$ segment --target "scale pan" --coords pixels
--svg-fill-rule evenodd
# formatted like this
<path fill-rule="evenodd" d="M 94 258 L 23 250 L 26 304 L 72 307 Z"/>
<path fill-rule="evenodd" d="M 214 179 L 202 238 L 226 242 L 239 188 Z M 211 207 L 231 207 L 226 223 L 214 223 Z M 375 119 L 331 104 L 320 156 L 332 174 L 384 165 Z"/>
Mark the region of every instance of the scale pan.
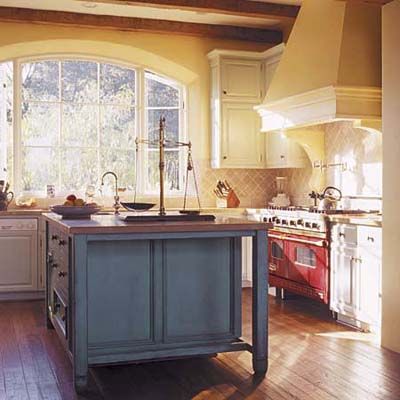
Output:
<path fill-rule="evenodd" d="M 154 207 L 157 204 L 153 203 L 149 203 L 133 202 L 121 202 L 121 204 L 126 210 L 131 211 L 147 211 Z"/>

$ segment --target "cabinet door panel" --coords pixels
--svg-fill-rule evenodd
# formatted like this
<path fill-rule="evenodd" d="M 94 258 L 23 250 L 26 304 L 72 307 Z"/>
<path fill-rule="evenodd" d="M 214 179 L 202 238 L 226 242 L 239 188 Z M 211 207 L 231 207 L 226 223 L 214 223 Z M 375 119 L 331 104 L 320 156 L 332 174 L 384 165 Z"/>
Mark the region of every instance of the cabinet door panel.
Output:
<path fill-rule="evenodd" d="M 140 342 L 153 340 L 154 316 L 153 303 L 154 305 L 153 259 L 151 252 L 151 242 L 147 240 L 139 241 L 128 241 L 90 242 L 88 246 L 88 340 L 90 345 L 104 345 L 115 342 Z M 126 284 L 131 281 L 131 285 Z"/>
<path fill-rule="evenodd" d="M 301 168 L 306 166 L 309 161 L 308 157 L 303 148 L 297 143 L 280 132 L 268 132 L 266 135 L 266 164 L 268 168 Z"/>
<path fill-rule="evenodd" d="M 238 98 L 242 101 L 250 101 L 256 103 L 260 101 L 261 93 L 260 94 L 261 84 L 261 61 L 243 60 L 223 59 L 221 68 L 222 78 L 222 94 L 223 98 L 228 99 Z"/>
<path fill-rule="evenodd" d="M 11 235 L 1 237 L 0 244 L 0 252 L 1 256 L 0 269 L 0 291 L 36 290 L 37 286 L 37 244 L 36 235 L 26 234 L 9 234 Z"/>
<path fill-rule="evenodd" d="M 230 337 L 234 335 L 235 308 L 241 305 L 234 300 L 236 292 L 240 294 L 241 287 L 240 266 L 240 258 L 235 261 L 230 250 L 232 244 L 231 239 L 221 238 L 223 239 L 212 238 L 214 239 L 184 239 L 185 243 L 182 247 L 182 240 L 166 240 L 164 250 L 164 334 L 167 342 L 189 341 L 204 338 Z M 234 268 L 239 268 L 234 276 L 238 279 L 232 279 L 232 272 Z"/>
<path fill-rule="evenodd" d="M 263 150 L 262 146 L 264 139 L 260 131 L 260 119 L 257 114 L 253 109 L 253 105 L 232 103 L 224 103 L 222 107 L 223 122 L 222 141 L 222 147 L 221 151 L 222 157 L 222 167 L 263 167 Z"/>
<path fill-rule="evenodd" d="M 382 248 L 382 229 L 377 227 L 358 226 L 360 267 L 359 276 L 360 293 L 359 302 L 359 319 L 364 322 L 375 325 L 379 325 L 381 310 L 381 270 Z"/>
<path fill-rule="evenodd" d="M 358 281 L 358 265 L 357 248 L 346 247 L 348 248 L 333 248 L 331 251 L 331 309 L 350 317 L 356 317 L 358 307 Z"/>

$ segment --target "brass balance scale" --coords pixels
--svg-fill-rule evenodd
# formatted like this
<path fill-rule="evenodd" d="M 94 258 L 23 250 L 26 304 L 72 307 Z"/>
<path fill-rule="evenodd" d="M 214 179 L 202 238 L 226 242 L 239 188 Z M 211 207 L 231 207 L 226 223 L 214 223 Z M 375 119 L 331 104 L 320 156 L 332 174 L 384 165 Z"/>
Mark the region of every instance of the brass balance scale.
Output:
<path fill-rule="evenodd" d="M 137 212 L 138 211 L 148 210 L 155 205 L 151 203 L 140 203 L 136 201 L 137 194 L 138 154 L 140 144 L 154 145 L 158 145 L 159 151 L 159 211 L 157 215 L 151 214 L 141 214 L 137 213 L 119 217 L 126 222 L 143 222 L 147 221 L 151 222 L 168 221 L 212 221 L 216 219 L 214 215 L 201 214 L 201 207 L 197 181 L 192 155 L 192 146 L 191 142 L 181 142 L 167 139 L 165 136 L 165 118 L 160 116 L 158 132 L 159 130 L 159 136 L 158 140 L 139 139 L 135 138 L 136 150 L 136 177 L 135 181 L 134 202 L 132 203 L 120 202 L 126 209 Z M 187 147 L 188 151 L 187 156 L 187 160 L 185 186 L 183 209 L 176 213 L 167 214 L 165 206 L 165 192 L 164 188 L 165 180 L 165 147 L 173 145 L 179 147 Z M 188 210 L 186 207 L 187 203 L 189 174 L 192 171 L 198 206 L 198 210 Z"/>

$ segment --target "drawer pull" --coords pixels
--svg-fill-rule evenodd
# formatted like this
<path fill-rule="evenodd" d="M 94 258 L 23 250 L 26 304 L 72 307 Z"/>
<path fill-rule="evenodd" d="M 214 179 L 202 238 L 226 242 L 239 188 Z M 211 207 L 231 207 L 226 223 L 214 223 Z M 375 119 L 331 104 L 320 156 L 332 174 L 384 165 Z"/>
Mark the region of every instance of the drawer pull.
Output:
<path fill-rule="evenodd" d="M 58 240 L 58 236 L 54 234 L 54 235 L 51 236 L 51 240 L 56 241 L 54 240 Z"/>
<path fill-rule="evenodd" d="M 62 239 L 60 239 L 58 243 L 59 243 L 60 246 L 62 246 L 66 244 L 66 241 Z"/>
<path fill-rule="evenodd" d="M 345 238 L 346 235 L 344 233 L 340 232 L 339 235 L 339 237 L 341 237 Z"/>
<path fill-rule="evenodd" d="M 58 276 L 61 278 L 66 276 L 67 274 L 67 272 L 63 271 L 59 271 Z"/>
<path fill-rule="evenodd" d="M 375 241 L 374 237 L 368 236 L 367 239 L 369 241 L 374 242 Z"/>

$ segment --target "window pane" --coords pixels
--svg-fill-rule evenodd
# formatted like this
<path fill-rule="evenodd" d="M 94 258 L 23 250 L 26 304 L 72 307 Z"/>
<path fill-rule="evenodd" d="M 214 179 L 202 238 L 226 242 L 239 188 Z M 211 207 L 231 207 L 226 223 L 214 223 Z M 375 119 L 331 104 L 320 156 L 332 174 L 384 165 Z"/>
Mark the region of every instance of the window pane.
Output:
<path fill-rule="evenodd" d="M 93 149 L 84 149 L 69 148 L 61 150 L 61 174 L 62 190 L 82 190 L 89 184 L 96 184 L 98 179 L 97 158 L 97 150 Z"/>
<path fill-rule="evenodd" d="M 165 189 L 168 191 L 173 191 L 180 190 L 179 183 L 179 174 L 180 170 L 179 161 L 179 150 L 175 151 L 167 151 L 165 154 Z M 152 191 L 159 191 L 159 151 L 149 151 L 148 154 L 149 155 L 148 160 L 148 189 Z"/>
<path fill-rule="evenodd" d="M 135 110 L 134 108 L 119 106 L 101 106 L 100 128 L 101 142 L 102 146 L 118 147 L 125 148 L 129 147 L 134 148 L 135 126 Z"/>
<path fill-rule="evenodd" d="M 12 84 L 13 68 L 12 62 L 0 63 L 0 179 L 6 179 L 11 182 L 13 182 L 12 171 L 13 139 L 12 120 L 13 98 L 13 88 Z"/>
<path fill-rule="evenodd" d="M 173 141 L 179 141 L 179 110 L 148 110 L 148 138 L 153 141 L 157 141 L 159 138 L 159 121 L 161 116 L 166 118 L 165 127 L 165 135 L 166 139 Z M 150 145 L 150 147 L 158 147 L 155 143 L 154 145 Z M 170 147 L 176 147 L 175 145 L 171 144 Z"/>
<path fill-rule="evenodd" d="M 57 101 L 59 98 L 59 62 L 55 61 L 39 61 L 41 62 L 23 63 L 22 66 L 22 96 L 23 100 L 48 101 Z"/>
<path fill-rule="evenodd" d="M 82 146 L 84 147 L 97 146 L 97 120 L 98 106 L 65 104 L 63 107 L 62 118 L 62 144 L 68 146 Z"/>
<path fill-rule="evenodd" d="M 101 172 L 112 171 L 117 174 L 119 179 L 118 183 L 119 187 L 125 187 L 133 190 L 135 183 L 135 151 L 125 151 L 113 149 L 106 148 L 101 150 L 100 154 L 101 164 Z"/>
<path fill-rule="evenodd" d="M 97 102 L 98 98 L 97 69 L 98 64 L 94 62 L 84 61 L 66 61 L 62 63 L 62 100 L 70 102 L 89 103 Z"/>
<path fill-rule="evenodd" d="M 56 146 L 58 143 L 59 121 L 59 104 L 43 103 L 25 103 L 22 104 L 22 119 L 21 123 L 22 139 L 23 145 L 38 146 Z"/>
<path fill-rule="evenodd" d="M 22 151 L 22 189 L 28 191 L 45 191 L 45 185 L 50 184 L 55 184 L 57 189 L 57 174 L 58 170 L 57 153 L 55 149 L 49 148 L 35 148 L 25 147 Z"/>
<path fill-rule="evenodd" d="M 110 64 L 100 64 L 100 102 L 103 103 L 126 104 L 133 105 L 135 102 L 135 71 L 127 68 L 118 67 L 118 66 Z"/>
<path fill-rule="evenodd" d="M 152 73 L 146 72 L 145 76 L 146 78 L 146 87 L 147 107 L 179 107 L 179 90 L 172 86 L 168 84 L 166 80 Z"/>

